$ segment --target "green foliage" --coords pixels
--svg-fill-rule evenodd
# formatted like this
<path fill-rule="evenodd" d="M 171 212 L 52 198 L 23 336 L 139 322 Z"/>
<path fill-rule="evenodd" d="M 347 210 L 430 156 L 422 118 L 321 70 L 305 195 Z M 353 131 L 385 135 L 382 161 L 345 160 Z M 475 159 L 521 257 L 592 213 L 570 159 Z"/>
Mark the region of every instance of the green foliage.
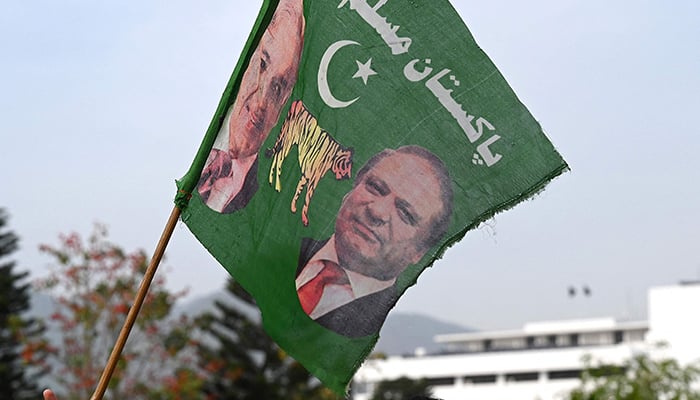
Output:
<path fill-rule="evenodd" d="M 424 380 L 415 380 L 404 377 L 393 380 L 380 382 L 375 389 L 371 398 L 371 400 L 408 400 L 415 397 L 430 397 L 432 393 L 428 383 Z"/>
<path fill-rule="evenodd" d="M 207 399 L 246 400 L 332 400 L 337 398 L 330 390 L 324 387 L 307 372 L 299 363 L 292 359 L 273 342 L 253 315 L 256 311 L 253 299 L 236 281 L 229 280 L 227 290 L 232 296 L 231 302 L 216 302 L 218 314 L 205 314 L 199 319 L 202 329 L 206 336 L 199 348 L 200 364 L 206 375 L 204 390 Z"/>
<path fill-rule="evenodd" d="M 141 250 L 129 253 L 108 241 L 106 228 L 98 226 L 85 242 L 78 234 L 62 235 L 58 246 L 42 246 L 41 250 L 55 260 L 50 276 L 38 282 L 39 287 L 56 298 L 59 305 L 50 320 L 61 330 L 62 342 L 55 356 L 55 361 L 60 368 L 55 376 L 66 392 L 59 395 L 62 400 L 83 400 L 90 397 L 104 368 L 140 285 L 148 263 L 147 254 Z M 106 395 L 106 399 L 201 399 L 198 395 L 187 396 L 192 391 L 179 392 L 174 390 L 196 387 L 201 384 L 201 379 L 191 368 L 195 347 L 189 338 L 193 324 L 185 318 L 171 319 L 174 302 L 185 293 L 172 293 L 166 289 L 164 279 L 157 277 L 153 282 L 113 375 Z"/>
<path fill-rule="evenodd" d="M 601 364 L 593 365 L 590 358 L 585 359 L 586 368 L 582 376 L 582 381 L 579 387 L 572 391 L 565 399 L 572 400 L 656 400 L 660 399 L 677 400 L 700 400 L 700 392 L 693 387 L 693 382 L 697 383 L 700 378 L 700 368 L 695 365 L 682 366 L 676 360 L 670 359 L 654 360 L 647 354 L 638 354 L 620 366 Z"/>
<path fill-rule="evenodd" d="M 0 266 L 0 398 L 11 400 L 38 399 L 41 393 L 34 383 L 47 371 L 46 358 L 50 348 L 43 336 L 44 328 L 40 321 L 22 316 L 30 307 L 29 284 L 24 282 L 29 272 L 18 273 L 14 271 L 15 263 L 1 261 Z M 13 232 L 4 230 L 8 217 L 4 210 L 0 209 L 0 259 L 4 259 L 18 249 L 18 238 Z"/>

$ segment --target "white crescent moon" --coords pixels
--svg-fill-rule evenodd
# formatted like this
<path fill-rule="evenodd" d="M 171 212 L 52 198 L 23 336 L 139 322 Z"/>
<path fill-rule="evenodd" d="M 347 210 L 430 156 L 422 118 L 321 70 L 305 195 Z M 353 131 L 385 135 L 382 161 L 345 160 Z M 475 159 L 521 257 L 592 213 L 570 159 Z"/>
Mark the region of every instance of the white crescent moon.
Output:
<path fill-rule="evenodd" d="M 352 104 L 360 98 L 358 97 L 349 101 L 342 101 L 333 96 L 329 87 L 327 77 L 329 64 L 337 51 L 346 46 L 351 45 L 360 45 L 357 42 L 349 40 L 341 40 L 330 45 L 322 57 L 318 72 L 318 85 L 319 93 L 323 101 L 331 108 L 345 108 Z"/>

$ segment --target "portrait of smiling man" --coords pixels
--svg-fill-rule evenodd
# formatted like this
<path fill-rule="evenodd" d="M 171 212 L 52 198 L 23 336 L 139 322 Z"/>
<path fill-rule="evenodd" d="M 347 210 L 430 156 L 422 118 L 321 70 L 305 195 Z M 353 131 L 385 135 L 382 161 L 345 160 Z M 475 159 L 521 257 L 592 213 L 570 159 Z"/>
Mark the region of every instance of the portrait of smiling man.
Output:
<path fill-rule="evenodd" d="M 263 34 L 257 47 L 243 75 L 237 97 L 227 113 L 199 180 L 197 189 L 203 201 L 209 208 L 222 213 L 231 213 L 246 206 L 258 189 L 257 173 L 260 148 L 279 118 L 282 108 L 287 101 L 296 82 L 303 45 L 304 31 L 303 0 L 281 0 L 269 25 Z"/>
<path fill-rule="evenodd" d="M 304 312 L 322 326 L 348 337 L 360 337 L 377 333 L 398 297 L 397 278 L 408 266 L 418 263 L 430 248 L 438 244 L 447 232 L 452 211 L 452 189 L 449 174 L 443 162 L 434 154 L 422 147 L 411 145 L 392 150 L 387 149 L 371 157 L 358 173 L 351 191 L 344 197 L 336 219 L 334 233 L 328 240 L 320 241 L 303 238 L 295 283 L 299 300 Z"/>

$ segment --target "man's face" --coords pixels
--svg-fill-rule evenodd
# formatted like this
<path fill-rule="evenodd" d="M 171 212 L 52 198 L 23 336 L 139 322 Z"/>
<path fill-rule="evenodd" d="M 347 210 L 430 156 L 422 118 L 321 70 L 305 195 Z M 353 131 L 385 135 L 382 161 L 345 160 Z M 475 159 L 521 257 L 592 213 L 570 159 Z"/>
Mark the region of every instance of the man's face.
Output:
<path fill-rule="evenodd" d="M 279 9 L 271 24 L 264 33 L 256 50 L 251 59 L 242 79 L 238 95 L 233 107 L 229 128 L 229 150 L 232 158 L 243 158 L 257 153 L 279 117 L 281 108 L 288 99 L 296 80 L 302 38 L 299 33 L 303 22 L 301 1 L 297 1 L 298 9 Z"/>
<path fill-rule="evenodd" d="M 408 265 L 417 263 L 427 250 L 422 245 L 442 207 L 439 182 L 430 164 L 422 158 L 415 155 L 395 152 L 382 159 L 364 175 L 362 179 L 344 198 L 336 221 L 336 250 L 341 265 L 348 269 L 383 280 L 387 280 L 397 277 Z"/>

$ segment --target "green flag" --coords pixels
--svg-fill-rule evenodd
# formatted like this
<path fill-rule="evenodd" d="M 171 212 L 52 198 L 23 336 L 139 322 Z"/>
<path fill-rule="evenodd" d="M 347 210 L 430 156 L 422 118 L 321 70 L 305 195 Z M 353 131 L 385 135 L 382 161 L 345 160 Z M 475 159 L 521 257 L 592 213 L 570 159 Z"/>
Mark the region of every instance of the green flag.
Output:
<path fill-rule="evenodd" d="M 531 196 L 568 168 L 535 121 L 479 46 L 447 0 L 266 0 L 190 171 L 179 181 L 176 202 L 188 227 L 210 252 L 255 299 L 262 312 L 265 328 L 280 346 L 333 390 L 342 392 L 375 343 L 382 324 L 399 297 L 442 252 L 479 223 Z"/>

